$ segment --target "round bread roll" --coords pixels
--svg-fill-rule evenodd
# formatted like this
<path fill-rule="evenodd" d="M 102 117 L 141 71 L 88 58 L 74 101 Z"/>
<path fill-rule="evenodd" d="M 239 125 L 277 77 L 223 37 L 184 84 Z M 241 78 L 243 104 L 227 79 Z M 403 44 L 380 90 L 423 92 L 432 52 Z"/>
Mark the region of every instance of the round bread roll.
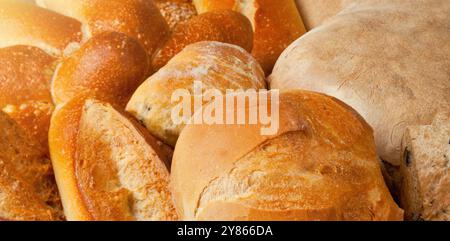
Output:
<path fill-rule="evenodd" d="M 175 220 L 177 217 L 168 188 L 169 172 L 164 164 L 168 158 L 161 143 L 141 130 L 133 121 L 116 110 L 110 105 L 99 101 L 88 99 L 84 95 L 80 95 L 57 108 L 52 118 L 49 136 L 49 142 L 54 169 L 66 216 L 68 220 L 90 221 L 101 220 Z"/>
<path fill-rule="evenodd" d="M 145 51 L 137 41 L 123 34 L 114 32 L 98 34 L 87 42 L 78 50 L 68 57 L 62 60 L 53 78 L 52 85 L 52 92 L 53 100 L 57 105 L 68 101 L 77 95 L 81 92 L 86 92 L 91 96 L 116 104 L 124 108 L 131 96 L 140 84 L 147 78 L 150 71 L 150 65 L 148 56 Z"/>
<path fill-rule="evenodd" d="M 333 98 L 316 93 L 301 91 L 292 91 L 281 94 L 279 100 L 279 130 L 275 135 L 263 136 L 260 131 L 262 124 L 252 125 L 214 125 L 201 124 L 189 125 L 184 128 L 177 143 L 174 155 L 171 178 L 171 187 L 177 209 L 183 220 L 230 220 L 234 221 L 281 220 L 401 220 L 403 213 L 394 202 L 384 182 L 376 152 L 371 128 L 353 109 Z M 247 106 L 246 113 L 252 107 Z M 236 113 L 242 110 L 238 107 Z"/>
<path fill-rule="evenodd" d="M 158 50 L 153 59 L 152 64 L 153 69 L 157 70 L 166 65 L 168 61 L 190 44 L 203 41 L 214 41 L 232 44 L 239 46 L 250 52 L 252 51 L 253 43 L 253 32 L 251 24 L 245 16 L 236 12 L 228 10 L 220 10 L 218 11 L 208 12 L 195 17 L 186 23 L 178 25 L 177 27 L 162 47 Z"/>
<path fill-rule="evenodd" d="M 29 221 L 53 221 L 62 220 L 64 216 L 62 212 L 60 201 L 53 175 L 50 161 L 42 155 L 38 143 L 32 139 L 6 114 L 0 111 L 0 213 L 0 220 Z"/>
<path fill-rule="evenodd" d="M 103 32 L 118 32 L 123 33 L 138 40 L 144 47 L 149 55 L 152 56 L 159 44 L 166 38 L 169 31 L 169 27 L 156 6 L 153 1 L 143 0 L 73 0 L 69 1 L 63 0 L 36 0 L 36 3 L 40 6 L 74 18 L 82 22 L 85 38 L 89 38 Z"/>
<path fill-rule="evenodd" d="M 0 3 L 0 48 L 18 45 L 24 45 L 38 47 L 53 55 L 61 56 L 65 48 L 72 43 L 78 43 L 82 40 L 81 23 L 75 20 L 47 10 L 38 7 L 34 5 L 22 1 L 8 0 L 2 0 Z"/>
<path fill-rule="evenodd" d="M 126 110 L 143 123 L 152 134 L 162 140 L 166 143 L 174 146 L 179 134 L 184 126 L 183 124 L 175 124 L 171 117 L 171 110 L 178 104 L 171 101 L 172 94 L 179 89 L 192 90 L 194 81 L 199 81 L 207 88 L 214 88 L 224 92 L 228 89 L 262 89 L 266 88 L 265 77 L 261 68 L 255 59 L 243 49 L 237 46 L 218 42 L 199 42 L 188 46 L 181 52 L 172 59 L 169 63 L 148 79 L 137 89 L 127 106 Z"/>
<path fill-rule="evenodd" d="M 50 88 L 51 77 L 56 65 L 56 59 L 38 48 L 29 46 L 13 46 L 0 49 L 0 108 L 16 121 L 32 139 L 37 140 L 42 148 L 42 152 L 48 155 L 48 130 L 50 122 L 50 118 L 54 107 L 51 99 Z"/>
<path fill-rule="evenodd" d="M 193 5 L 191 0 L 155 0 L 155 3 L 159 9 L 161 13 L 167 22 L 171 30 L 174 30 L 177 25 L 188 22 L 192 18 L 197 15 L 197 12 L 194 5 Z"/>
<path fill-rule="evenodd" d="M 284 90 L 296 88 L 322 92 L 340 99 L 354 108 L 374 127 L 378 152 L 382 159 L 398 167 L 401 157 L 401 140 L 407 127 L 413 125 L 430 125 L 433 118 L 440 110 L 448 110 L 450 105 L 450 80 L 449 76 L 450 64 L 450 8 L 447 0 L 413 1 L 381 0 L 379 1 L 360 1 L 345 9 L 338 15 L 293 43 L 283 54 L 277 63 L 270 80 L 271 88 Z"/>
<path fill-rule="evenodd" d="M 249 0 L 245 1 L 239 0 L 193 0 L 194 4 L 199 14 L 209 11 L 215 10 L 226 9 L 234 10 L 243 14 L 249 19 L 252 24 L 254 32 L 254 41 L 252 54 L 258 60 L 266 74 L 270 74 L 276 61 L 285 48 L 305 33 L 305 29 L 304 25 L 293 0 Z"/>

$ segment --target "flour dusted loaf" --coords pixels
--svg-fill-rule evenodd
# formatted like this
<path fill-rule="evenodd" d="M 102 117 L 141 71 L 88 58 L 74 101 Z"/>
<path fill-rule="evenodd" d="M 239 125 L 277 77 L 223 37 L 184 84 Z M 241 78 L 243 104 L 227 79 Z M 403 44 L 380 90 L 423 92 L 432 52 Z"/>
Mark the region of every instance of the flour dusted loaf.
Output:
<path fill-rule="evenodd" d="M 266 88 L 264 73 L 256 60 L 243 49 L 237 46 L 218 42 L 199 42 L 188 46 L 155 74 L 145 81 L 135 92 L 127 106 L 126 110 L 143 123 L 152 134 L 168 144 L 174 146 L 179 135 L 184 125 L 174 123 L 171 117 L 171 111 L 178 104 L 171 101 L 172 95 L 177 89 L 184 89 L 188 90 L 192 93 L 194 81 L 198 81 L 202 83 L 205 88 L 214 88 L 224 92 L 228 89 L 262 89 Z"/>
<path fill-rule="evenodd" d="M 169 173 L 165 164 L 169 158 L 162 144 L 141 130 L 139 126 L 108 104 L 79 95 L 57 109 L 52 118 L 49 136 L 49 142 L 52 160 L 67 220 L 177 220 L 177 215 L 173 206 L 170 193 L 168 189 Z"/>
<path fill-rule="evenodd" d="M 402 220 L 403 212 L 394 202 L 384 182 L 375 148 L 371 128 L 356 112 L 346 105 L 328 96 L 304 91 L 281 92 L 279 108 L 280 112 L 279 131 L 273 136 L 261 136 L 260 131 L 262 124 L 254 125 L 187 125 L 182 132 L 175 150 L 171 178 L 171 185 L 177 209 L 184 220 L 373 220 Z"/>
<path fill-rule="evenodd" d="M 192 0 L 155 0 L 155 3 L 158 8 L 168 24 L 171 30 L 175 29 L 178 24 L 186 23 L 192 18 L 197 15 L 197 12 L 194 5 L 192 4 Z"/>
<path fill-rule="evenodd" d="M 407 219 L 414 220 L 419 220 L 450 221 L 450 113 L 440 113 L 435 119 L 432 125 L 416 126 L 407 127 L 403 142 L 403 148 L 404 152 L 400 170 L 402 179 L 401 188 L 401 203 L 405 210 L 405 215 Z"/>
<path fill-rule="evenodd" d="M 374 129 L 378 152 L 382 159 L 398 167 L 401 157 L 401 140 L 407 127 L 413 125 L 424 125 L 431 124 L 433 117 L 441 110 L 448 110 L 450 105 L 450 81 L 449 77 L 450 61 L 450 6 L 447 0 L 412 1 L 394 0 L 380 0 L 378 1 L 359 1 L 345 8 L 336 16 L 302 37 L 286 49 L 278 61 L 270 78 L 270 87 L 276 89 L 305 89 L 325 93 L 343 101 L 358 111 Z"/>
<path fill-rule="evenodd" d="M 29 137 L 19 125 L 6 114 L 0 111 L 0 220 L 25 221 L 56 221 L 64 218 L 54 177 L 49 159 L 42 155 L 39 144 Z"/>

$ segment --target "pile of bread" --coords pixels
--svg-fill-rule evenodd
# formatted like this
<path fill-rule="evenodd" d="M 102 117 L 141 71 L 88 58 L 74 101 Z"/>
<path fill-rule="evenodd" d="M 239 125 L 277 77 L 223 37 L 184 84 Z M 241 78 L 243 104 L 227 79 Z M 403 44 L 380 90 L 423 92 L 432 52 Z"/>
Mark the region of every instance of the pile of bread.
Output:
<path fill-rule="evenodd" d="M 450 3 L 446 0 L 162 0 L 0 0 L 0 220 L 349 220 L 450 220 Z M 178 89 L 191 89 L 194 81 L 200 81 L 208 87 L 224 91 L 228 89 L 276 89 L 281 91 L 279 100 L 280 128 L 275 135 L 265 136 L 260 133 L 261 124 L 175 124 L 171 118 L 171 94 Z"/>

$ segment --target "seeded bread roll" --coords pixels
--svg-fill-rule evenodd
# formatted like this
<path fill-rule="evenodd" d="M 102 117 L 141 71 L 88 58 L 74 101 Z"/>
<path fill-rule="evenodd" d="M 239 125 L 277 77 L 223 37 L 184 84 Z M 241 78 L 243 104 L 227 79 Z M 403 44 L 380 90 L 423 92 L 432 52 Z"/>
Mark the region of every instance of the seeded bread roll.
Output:
<path fill-rule="evenodd" d="M 52 85 L 52 91 L 53 101 L 57 104 L 61 104 L 68 101 L 77 95 L 82 92 L 87 92 L 90 96 L 116 104 L 124 108 L 131 96 L 140 84 L 147 78 L 150 71 L 150 65 L 148 56 L 140 44 L 135 40 L 123 34 L 115 32 L 98 34 L 85 43 L 81 48 L 69 56 L 63 59 L 56 72 L 53 78 Z"/>
<path fill-rule="evenodd" d="M 401 152 L 401 141 L 407 126 L 430 124 L 437 112 L 450 109 L 450 83 L 449 79 L 450 59 L 450 30 L 450 6 L 447 0 L 412 1 L 394 0 L 361 0 L 345 9 L 337 16 L 307 34 L 287 48 L 278 61 L 269 79 L 271 88 L 284 90 L 295 89 L 304 89 L 324 93 L 340 99 L 354 108 L 374 127 L 378 153 L 382 159 L 396 166 L 400 166 Z"/>
<path fill-rule="evenodd" d="M 414 126 L 407 128 L 403 141 L 403 160 L 400 169 L 402 179 L 401 192 L 401 203 L 405 210 L 405 217 L 410 220 L 446 221 L 450 221 L 450 117 L 450 112 L 438 114 L 432 125 L 418 126 Z"/>
<path fill-rule="evenodd" d="M 220 10 L 218 11 L 208 12 L 195 17 L 186 23 L 178 25 L 167 41 L 164 44 L 157 52 L 153 59 L 152 67 L 156 70 L 166 65 L 168 61 L 190 44 L 203 41 L 214 41 L 232 44 L 239 46 L 250 52 L 252 51 L 253 43 L 253 32 L 251 24 L 245 16 L 236 12 L 228 10 Z"/>
<path fill-rule="evenodd" d="M 123 33 L 138 40 L 144 47 L 151 57 L 159 44 L 166 38 L 169 31 L 169 27 L 156 6 L 153 1 L 143 0 L 73 0 L 69 1 L 63 0 L 35 0 L 39 6 L 58 12 L 62 14 L 76 19 L 83 23 L 83 29 L 84 37 L 87 39 L 100 33 L 107 32 L 118 32 Z"/>
<path fill-rule="evenodd" d="M 275 63 L 282 52 L 286 47 L 305 33 L 305 29 L 304 25 L 293 0 L 203 0 L 193 0 L 194 4 L 199 14 L 210 11 L 225 9 L 234 10 L 243 14 L 249 19 L 253 26 L 254 34 L 253 56 L 258 60 L 266 74 L 270 74 Z"/>
<path fill-rule="evenodd" d="M 174 124 L 171 115 L 171 111 L 178 104 L 171 101 L 172 95 L 175 91 L 181 89 L 192 90 L 194 81 L 202 82 L 205 88 L 214 88 L 224 92 L 228 89 L 261 89 L 266 88 L 264 74 L 260 66 L 254 58 L 243 49 L 237 46 L 218 42 L 199 42 L 188 46 L 155 74 L 145 81 L 136 91 L 127 106 L 126 110 L 143 123 L 152 134 L 162 140 L 166 143 L 174 146 L 179 134 L 184 126 L 183 124 Z"/>
<path fill-rule="evenodd" d="M 42 155 L 38 143 L 33 141 L 13 120 L 0 110 L 0 219 L 6 220 L 25 221 L 55 221 L 63 219 L 63 215 L 60 202 L 49 159 Z"/>
<path fill-rule="evenodd" d="M 49 136 L 49 142 L 54 169 L 67 220 L 174 220 L 178 218 L 173 206 L 170 193 L 168 189 L 169 173 L 164 163 L 168 159 L 161 143 L 139 129 L 135 123 L 108 104 L 87 98 L 81 94 L 59 107 L 52 118 Z"/>
<path fill-rule="evenodd" d="M 177 209 L 184 220 L 231 220 L 235 221 L 282 220 L 402 220 L 403 212 L 394 202 L 383 180 L 370 126 L 350 107 L 330 97 L 315 93 L 300 91 L 281 93 L 279 103 L 279 130 L 275 135 L 263 136 L 260 131 L 262 124 L 252 125 L 216 125 L 198 124 L 186 126 L 180 136 L 174 154 L 171 178 L 171 187 Z M 242 111 L 239 106 L 234 112 Z"/>
<path fill-rule="evenodd" d="M 0 48 L 18 45 L 24 45 L 37 47 L 43 49 L 49 54 L 57 56 L 61 56 L 64 50 L 69 44 L 80 42 L 82 38 L 81 27 L 81 23 L 75 20 L 47 10 L 40 8 L 35 5 L 21 1 L 9 0 L 2 0 L 0 3 Z"/>
<path fill-rule="evenodd" d="M 198 14 L 191 0 L 155 0 L 155 3 L 159 9 L 161 13 L 167 22 L 171 30 L 174 30 L 177 25 L 180 24 L 185 23 Z"/>

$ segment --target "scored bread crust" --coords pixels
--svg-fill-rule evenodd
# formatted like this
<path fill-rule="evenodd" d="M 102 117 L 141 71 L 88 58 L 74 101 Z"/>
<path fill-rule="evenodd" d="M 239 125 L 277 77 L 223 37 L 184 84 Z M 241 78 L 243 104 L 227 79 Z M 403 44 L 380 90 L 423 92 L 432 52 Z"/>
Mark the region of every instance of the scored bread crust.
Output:
<path fill-rule="evenodd" d="M 41 152 L 39 145 L 35 142 L 6 114 L 0 111 L 0 219 L 19 221 L 51 221 L 62 220 L 63 216 L 56 185 L 54 180 L 50 161 Z"/>
<path fill-rule="evenodd" d="M 213 10 L 230 9 L 242 13 L 249 19 L 252 24 L 254 32 L 254 41 L 252 54 L 258 60 L 266 74 L 270 74 L 276 61 L 285 48 L 297 39 L 303 35 L 306 31 L 294 1 L 290 0 L 229 0 L 225 1 L 209 0 L 194 0 L 194 4 L 199 14 Z"/>
<path fill-rule="evenodd" d="M 221 10 L 217 11 L 213 11 L 198 15 L 185 23 L 178 25 L 167 40 L 156 53 L 152 61 L 153 70 L 157 70 L 165 65 L 177 54 L 190 44 L 203 41 L 214 41 L 232 44 L 239 46 L 243 48 L 250 53 L 253 47 L 253 32 L 251 24 L 245 16 L 236 12 L 228 10 Z"/>
<path fill-rule="evenodd" d="M 83 32 L 85 38 L 89 38 L 103 32 L 120 32 L 136 39 L 144 46 L 149 56 L 152 56 L 158 46 L 167 36 L 170 30 L 165 20 L 158 9 L 152 1 L 144 0 L 74 0 L 70 1 L 62 0 L 36 0 L 36 3 L 40 6 L 57 12 L 76 19 L 83 23 Z"/>
<path fill-rule="evenodd" d="M 152 134 L 170 145 L 174 146 L 184 124 L 175 125 L 171 117 L 171 110 L 178 104 L 171 101 L 172 94 L 176 91 L 182 89 L 192 92 L 194 81 L 200 81 L 206 89 L 210 89 L 214 88 L 224 92 L 228 89 L 234 90 L 241 89 L 245 90 L 250 89 L 265 89 L 266 85 L 263 71 L 255 59 L 243 49 L 234 45 L 217 42 L 199 42 L 188 46 L 181 52 L 172 59 L 169 63 L 148 79 L 137 89 L 127 106 L 126 110 L 143 123 Z"/>
<path fill-rule="evenodd" d="M 371 128 L 354 110 L 333 98 L 314 93 L 301 91 L 293 91 L 280 94 L 280 128 L 277 134 L 272 136 L 260 136 L 260 125 L 187 125 L 179 137 L 174 155 L 171 178 L 171 187 L 177 209 L 183 219 L 188 220 L 401 220 L 403 213 L 394 202 L 383 180 L 379 161 L 376 155 Z"/>
<path fill-rule="evenodd" d="M 61 56 L 64 50 L 69 44 L 80 42 L 82 38 L 81 23 L 74 19 L 38 7 L 32 4 L 11 0 L 4 0 L 0 2 L 0 48 L 17 45 L 25 45 L 37 47 L 43 49 L 49 54 L 57 56 Z"/>
<path fill-rule="evenodd" d="M 53 115 L 49 135 L 49 143 L 53 165 L 65 212 L 68 220 L 174 220 L 178 218 L 171 202 L 170 194 L 167 189 L 169 174 L 164 164 L 168 159 L 160 143 L 137 128 L 133 122 L 107 104 L 92 100 L 86 100 L 86 96 L 81 95 L 58 107 Z M 119 155 L 108 155 L 109 151 L 120 153 L 125 152 Z M 132 153 L 133 159 L 125 153 Z"/>
<path fill-rule="evenodd" d="M 62 59 L 54 75 L 51 88 L 53 100 L 56 104 L 64 103 L 80 93 L 85 92 L 91 96 L 120 106 L 124 108 L 131 96 L 137 88 L 147 77 L 150 71 L 150 65 L 148 56 L 145 50 L 137 41 L 123 34 L 116 32 L 105 32 L 95 36 L 82 45 L 82 47 L 67 57 Z"/>

